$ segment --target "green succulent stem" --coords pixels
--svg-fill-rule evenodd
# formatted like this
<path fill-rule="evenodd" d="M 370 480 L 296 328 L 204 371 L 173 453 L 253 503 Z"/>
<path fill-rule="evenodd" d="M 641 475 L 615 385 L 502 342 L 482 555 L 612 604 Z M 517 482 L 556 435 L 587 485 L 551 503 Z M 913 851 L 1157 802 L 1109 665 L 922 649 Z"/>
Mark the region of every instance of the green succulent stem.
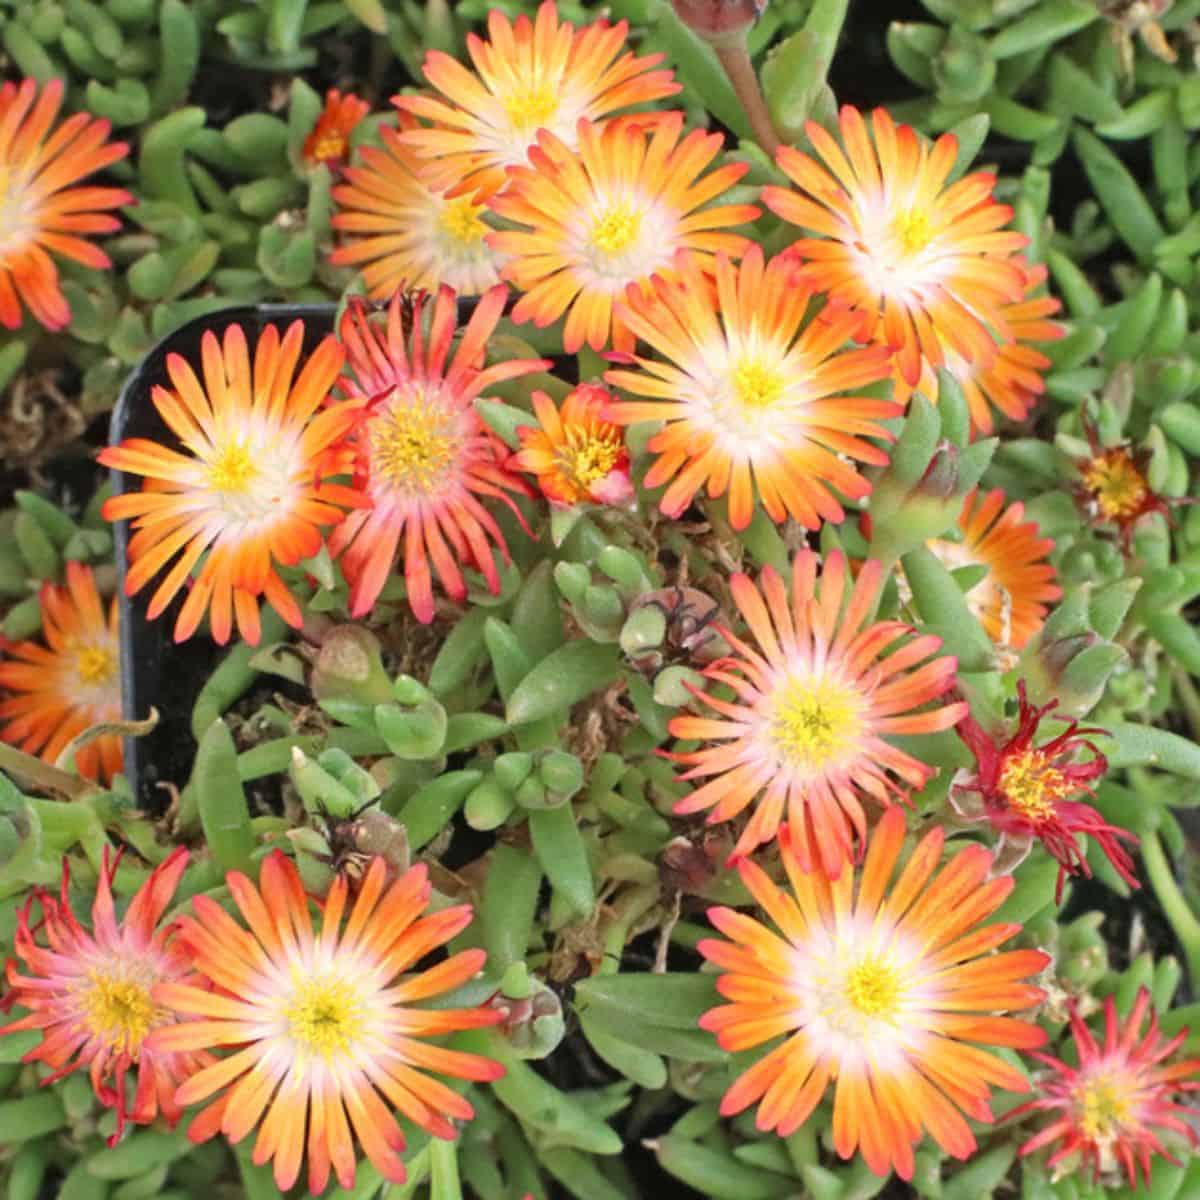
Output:
<path fill-rule="evenodd" d="M 744 35 L 728 44 L 714 45 L 715 52 L 747 116 L 756 141 L 767 154 L 773 157 L 781 143 L 767 107 L 745 40 Z"/>
<path fill-rule="evenodd" d="M 1153 830 L 1143 833 L 1141 849 L 1146 874 L 1161 906 L 1181 944 L 1193 986 L 1200 982 L 1200 921 L 1191 908 L 1177 882 L 1158 833 Z"/>
<path fill-rule="evenodd" d="M 0 743 L 0 770 L 15 777 L 21 781 L 49 792 L 65 795 L 72 799 L 81 798 L 98 789 L 93 782 L 61 770 L 10 745 Z"/>

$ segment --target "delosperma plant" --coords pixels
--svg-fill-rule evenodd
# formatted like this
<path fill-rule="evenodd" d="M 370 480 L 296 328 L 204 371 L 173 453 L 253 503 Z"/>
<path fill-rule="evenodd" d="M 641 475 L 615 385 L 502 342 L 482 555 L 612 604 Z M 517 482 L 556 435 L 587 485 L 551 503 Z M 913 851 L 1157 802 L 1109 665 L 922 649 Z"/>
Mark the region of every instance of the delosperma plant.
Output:
<path fill-rule="evenodd" d="M 1200 442 L 1199 0 L 913 0 L 632 0 L 584 3 L 0 0 L 0 442 L 5 452 L 0 542 L 0 1179 L 12 1200 L 328 1196 L 398 1200 L 791 1200 L 1200 1198 L 1200 827 L 1192 817 L 1200 778 L 1200 509 L 1193 502 Z"/>

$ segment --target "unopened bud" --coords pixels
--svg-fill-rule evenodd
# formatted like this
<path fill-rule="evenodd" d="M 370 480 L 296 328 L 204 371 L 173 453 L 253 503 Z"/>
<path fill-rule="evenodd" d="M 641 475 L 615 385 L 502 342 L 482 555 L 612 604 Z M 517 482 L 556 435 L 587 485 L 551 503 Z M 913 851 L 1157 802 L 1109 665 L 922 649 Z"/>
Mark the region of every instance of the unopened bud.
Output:
<path fill-rule="evenodd" d="M 318 701 L 330 699 L 350 699 L 365 704 L 384 703 L 392 699 L 392 686 L 382 663 L 382 647 L 378 638 L 362 626 L 345 625 L 335 627 L 324 638 L 311 674 L 310 684 L 313 695 Z"/>
<path fill-rule="evenodd" d="M 674 9 L 681 22 L 698 36 L 709 42 L 721 44 L 743 36 L 755 23 L 765 9 L 767 0 L 672 0 Z"/>

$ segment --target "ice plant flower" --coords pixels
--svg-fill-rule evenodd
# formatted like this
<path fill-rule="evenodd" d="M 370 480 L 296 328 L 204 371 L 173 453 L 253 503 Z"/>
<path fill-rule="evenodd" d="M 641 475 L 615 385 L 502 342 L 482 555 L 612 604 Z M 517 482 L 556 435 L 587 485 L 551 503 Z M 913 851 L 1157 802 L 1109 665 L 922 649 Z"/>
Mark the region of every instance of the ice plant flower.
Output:
<path fill-rule="evenodd" d="M 0 690 L 7 694 L 0 698 L 0 739 L 55 764 L 70 742 L 90 727 L 121 720 L 121 686 L 118 656 L 117 607 L 115 597 L 105 611 L 90 567 L 74 561 L 66 563 L 66 586 L 44 583 L 39 595 L 43 642 L 0 643 Z M 108 784 L 122 766 L 122 741 L 118 735 L 101 734 L 75 751 L 74 765 L 81 776 Z"/>
<path fill-rule="evenodd" d="M 1119 1020 L 1113 995 L 1104 1001 L 1104 1037 L 1100 1042 L 1081 1017 L 1073 1000 L 1069 1011 L 1077 1063 L 1074 1067 L 1047 1053 L 1032 1054 L 1050 1070 L 1034 1084 L 1035 1097 L 1008 1114 L 1013 1120 L 1034 1112 L 1050 1114 L 1051 1121 L 1019 1148 L 1023 1156 L 1054 1145 L 1047 1165 L 1069 1171 L 1090 1167 L 1094 1179 L 1122 1168 L 1131 1187 L 1137 1188 L 1140 1176 L 1148 1188 L 1151 1183 L 1151 1158 L 1156 1155 L 1175 1165 L 1180 1165 L 1161 1138 L 1163 1134 L 1183 1145 L 1200 1146 L 1197 1124 L 1200 1108 L 1178 1102 L 1180 1093 L 1200 1091 L 1200 1056 L 1171 1062 L 1172 1056 L 1188 1040 L 1186 1027 L 1168 1040 L 1160 1032 L 1149 989 L 1141 987 L 1125 1021 Z M 1148 1027 L 1141 1031 L 1147 1011 L 1151 1013 Z"/>
<path fill-rule="evenodd" d="M 578 151 L 545 130 L 529 153 L 530 165 L 510 168 L 510 186 L 488 203 L 497 214 L 525 228 L 489 233 L 488 244 L 508 257 L 501 274 L 524 292 L 513 311 L 513 320 L 546 327 L 567 313 L 562 342 L 567 353 L 576 353 L 585 343 L 600 351 L 612 339 L 618 349 L 632 349 L 632 338 L 619 319 L 613 323 L 613 305 L 632 285 L 649 294 L 655 273 L 671 279 L 677 251 L 690 248 L 707 269 L 717 251 L 738 257 L 750 243 L 727 228 L 755 219 L 760 211 L 752 204 L 707 205 L 743 177 L 749 165 L 729 162 L 701 176 L 721 150 L 723 136 L 695 129 L 681 139 L 683 115 L 671 112 L 650 131 L 630 120 L 611 121 L 599 127 L 585 120 L 578 125 Z"/>
<path fill-rule="evenodd" d="M 259 1165 L 273 1159 L 275 1184 L 284 1192 L 297 1180 L 306 1156 L 309 1189 L 315 1195 L 325 1189 L 332 1171 L 341 1187 L 352 1188 L 356 1171 L 355 1138 L 374 1167 L 390 1182 L 404 1182 L 403 1137 L 392 1108 L 435 1137 L 454 1139 L 454 1121 L 473 1117 L 472 1105 L 428 1072 L 487 1082 L 505 1073 L 488 1058 L 437 1046 L 428 1040 L 446 1033 L 496 1024 L 503 1014 L 488 1007 L 426 1009 L 418 1004 L 457 988 L 479 973 L 486 955 L 476 948 L 456 953 L 424 971 L 413 972 L 416 963 L 463 931 L 473 917 L 469 905 L 427 912 L 432 890 L 423 863 L 389 883 L 389 869 L 383 857 L 373 858 L 351 905 L 346 878 L 340 875 L 328 891 L 316 929 L 297 867 L 278 850 L 264 860 L 259 887 L 239 872 L 229 872 L 227 882 L 244 926 L 206 895 L 193 898 L 194 916 L 180 917 L 178 934 L 207 988 L 177 982 L 159 986 L 155 998 L 181 1014 L 179 1023 L 156 1030 L 151 1043 L 156 1051 L 190 1052 L 202 1047 L 233 1048 L 225 1057 L 192 1075 L 177 1091 L 178 1103 L 188 1105 L 215 1097 L 194 1119 L 187 1134 L 197 1143 L 222 1132 L 234 1144 L 258 1128 L 252 1158 Z"/>
<path fill-rule="evenodd" d="M 645 478 L 647 488 L 668 484 L 659 505 L 668 516 L 679 517 L 703 486 L 714 499 L 728 492 L 730 524 L 739 531 L 750 523 L 757 499 L 776 523 L 790 516 L 809 528 L 845 517 L 834 491 L 859 500 L 871 490 L 855 463 L 887 464 L 887 452 L 867 439 L 890 439 L 881 421 L 903 411 L 890 401 L 845 394 L 887 378 L 889 352 L 883 347 L 845 349 L 858 321 L 845 311 L 824 312 L 801 329 L 815 296 L 797 277 L 798 261 L 781 255 L 764 264 L 761 248 L 753 246 L 738 267 L 723 254 L 716 256 L 714 288 L 703 265 L 690 255 L 681 255 L 675 278 L 656 278 L 649 294 L 634 290 L 616 308 L 617 320 L 666 361 L 627 354 L 624 366 L 606 373 L 606 381 L 642 399 L 616 402 L 612 418 L 622 424 L 661 420 L 664 427 L 649 440 L 648 449 L 658 457 Z"/>
<path fill-rule="evenodd" d="M 1046 1034 L 1033 1023 L 1000 1013 L 1031 1008 L 1045 998 L 1041 990 L 1025 981 L 1048 965 L 1048 955 L 1032 949 L 990 953 L 1021 930 L 1016 923 L 983 924 L 1013 890 L 1012 876 L 988 877 L 993 857 L 977 844 L 961 850 L 938 872 L 945 834 L 937 827 L 924 836 L 894 880 L 905 833 L 904 811 L 894 806 L 873 831 L 863 867 L 831 881 L 819 872 L 805 873 L 791 825 L 780 830 L 782 857 L 789 886 L 785 892 L 749 859 L 737 864 L 743 882 L 775 928 L 726 908 L 709 909 L 709 920 L 728 940 L 702 940 L 698 949 L 721 971 L 716 988 L 729 1003 L 708 1011 L 699 1023 L 733 1054 L 782 1036 L 786 1039 L 737 1078 L 722 1100 L 721 1114 L 731 1116 L 757 1103 L 756 1127 L 788 1137 L 805 1123 L 834 1080 L 833 1145 L 844 1160 L 859 1150 L 873 1173 L 912 1178 L 915 1147 L 926 1131 L 946 1154 L 965 1160 L 977 1147 L 965 1117 L 990 1122 L 989 1089 L 1030 1090 L 1023 1074 L 983 1047 L 1029 1049 L 1043 1044 Z"/>
<path fill-rule="evenodd" d="M 1092 837 L 1120 876 L 1132 887 L 1139 887 L 1132 860 L 1120 841 L 1137 844 L 1136 835 L 1107 823 L 1094 807 L 1070 797 L 1082 794 L 1094 795 L 1092 784 L 1106 774 L 1107 759 L 1087 737 L 1104 730 L 1081 727 L 1073 719 L 1059 736 L 1041 744 L 1033 744 L 1041 723 L 1058 705 L 1054 700 L 1038 708 L 1028 702 L 1024 680 L 1017 682 L 1019 708 L 1016 731 L 1005 740 L 993 739 L 969 713 L 959 724 L 958 733 L 977 760 L 974 772 L 960 771 L 950 785 L 949 800 L 957 812 L 968 820 L 988 822 L 1000 835 L 997 854 L 1004 869 L 1013 870 L 1026 856 L 1035 838 L 1060 864 L 1055 901 L 1060 902 L 1066 876 L 1091 877 L 1091 869 L 1076 840 L 1076 834 Z M 1074 761 L 1081 747 L 1092 754 L 1086 762 Z"/>
<path fill-rule="evenodd" d="M 381 127 L 382 147 L 364 146 L 358 153 L 358 165 L 344 169 L 342 183 L 331 191 L 335 209 L 331 224 L 343 238 L 329 260 L 335 265 L 359 266 L 368 294 L 375 299 L 388 299 L 401 288 L 434 290 L 445 283 L 462 296 L 476 296 L 498 283 L 500 257 L 486 244 L 485 235 L 492 229 L 485 221 L 485 209 L 470 196 L 447 197 L 444 189 L 434 187 L 421 171 L 422 164 L 411 147 L 405 145 L 397 128 Z M 415 128 L 417 123 L 410 115 L 400 113 L 400 130 Z"/>
<path fill-rule="evenodd" d="M 135 199 L 126 189 L 77 185 L 85 178 L 125 157 L 129 149 L 125 142 L 107 142 L 111 122 L 78 112 L 53 128 L 63 97 L 64 81 L 54 78 L 40 87 L 34 79 L 0 84 L 0 324 L 11 330 L 20 327 L 23 306 L 49 331 L 66 328 L 71 313 L 51 254 L 102 270 L 112 265 L 108 256 L 88 240 L 88 235 L 112 233 L 121 227 L 110 211 Z"/>
<path fill-rule="evenodd" d="M 1010 501 L 1000 488 L 981 495 L 975 488 L 966 497 L 957 523 L 963 540 L 933 539 L 927 546 L 950 569 L 983 566 L 988 573 L 968 590 L 965 601 L 994 643 L 1011 650 L 1020 650 L 1043 625 L 1050 604 L 1063 595 L 1055 580 L 1055 570 L 1046 558 L 1054 546 L 1052 539 L 1040 537 L 1036 522 L 1024 520 L 1024 504 Z"/>
<path fill-rule="evenodd" d="M 182 449 L 135 437 L 97 456 L 105 466 L 146 478 L 142 489 L 109 498 L 101 511 L 107 520 L 133 519 L 125 591 L 135 595 L 174 557 L 175 561 L 151 597 L 149 618 L 160 615 L 200 564 L 173 628 L 176 642 L 191 636 L 208 610 L 212 637 L 221 645 L 229 640 L 234 623 L 247 642 L 257 644 L 261 632 L 258 599 L 261 595 L 290 626 L 301 626 L 300 606 L 276 571 L 276 565 L 292 566 L 320 551 L 323 530 L 342 519 L 343 508 L 362 503 L 357 492 L 330 480 L 345 469 L 339 448 L 358 413 L 354 405 L 322 407 L 343 363 L 343 350 L 332 334 L 321 342 L 296 374 L 303 347 L 304 325 L 297 319 L 281 338 L 273 324 L 262 329 L 251 361 L 244 332 L 238 324 L 226 326 L 222 339 L 206 331 L 201 344 L 202 377 L 177 353 L 166 356 L 166 371 L 172 387 L 154 386 L 153 404 Z"/>
<path fill-rule="evenodd" d="M 370 110 L 369 103 L 350 93 L 343 94 L 337 89 L 330 89 L 326 94 L 325 104 L 312 129 L 303 143 L 301 156 L 308 165 L 339 166 L 348 160 L 350 152 L 349 139 L 354 130 Z"/>
<path fill-rule="evenodd" d="M 508 466 L 509 451 L 483 423 L 473 404 L 494 383 L 545 368 L 546 360 L 511 360 L 484 367 L 485 349 L 505 306 L 507 289 L 500 284 L 482 296 L 451 355 L 457 324 L 457 299 L 453 289 L 442 287 L 433 303 L 427 336 L 421 326 L 429 296 L 420 293 L 408 308 L 400 294 L 393 299 L 384 322 L 372 321 L 363 302 L 352 300 L 339 328 L 353 376 L 340 385 L 348 395 L 367 397 L 367 407 L 351 438 L 355 476 L 370 505 L 349 515 L 328 539 L 350 585 L 351 616 L 360 617 L 372 607 L 400 554 L 411 609 L 420 621 L 429 623 L 434 617 L 433 571 L 450 597 L 461 602 L 468 591 L 463 566 L 479 569 L 493 594 L 500 589 L 496 553 L 509 560 L 504 535 L 483 500 L 501 501 L 523 522 L 512 496 L 531 494 L 525 482 Z"/>
<path fill-rule="evenodd" d="M 794 243 L 817 290 L 826 291 L 833 302 L 864 311 L 875 327 L 874 336 L 893 349 L 900 374 L 909 385 L 917 385 L 924 357 L 934 368 L 944 365 L 947 349 L 972 364 L 986 366 L 996 359 L 996 338 L 1010 342 L 1014 335 L 1003 315 L 1004 308 L 1023 300 L 1027 275 L 1016 255 L 1027 242 L 1023 234 L 1003 230 L 1013 210 L 992 200 L 995 175 L 978 171 L 946 186 L 957 152 L 957 138 L 946 133 L 929 147 L 909 125 L 897 125 L 883 108 L 872 111 L 869 127 L 859 111 L 846 105 L 838 115 L 842 144 L 811 120 L 804 128 L 821 162 L 790 146 L 780 147 L 776 160 L 798 189 L 766 186 L 762 201 L 778 216 L 812 233 Z"/>
<path fill-rule="evenodd" d="M 758 586 L 740 572 L 732 577 L 729 590 L 751 634 L 752 644 L 717 625 L 734 652 L 705 668 L 706 678 L 733 691 L 733 701 L 708 690 L 695 698 L 714 715 L 680 715 L 669 723 L 671 735 L 707 744 L 671 756 L 690 767 L 680 778 L 707 780 L 675 805 L 677 814 L 710 810 L 709 823 L 728 821 L 752 805 L 753 811 L 734 848 L 734 856 L 746 855 L 774 837 L 785 815 L 791 824 L 793 853 L 802 870 L 820 869 L 835 879 L 860 855 L 868 827 L 862 801 L 867 796 L 884 806 L 930 780 L 935 770 L 885 740 L 890 736 L 932 732 L 953 727 L 967 711 L 963 703 L 950 703 L 918 712 L 919 707 L 942 696 L 954 683 L 956 659 L 935 656 L 942 642 L 932 635 L 906 638 L 912 629 L 900 621 L 870 621 L 883 581 L 881 563 L 870 559 L 851 583 L 843 553 L 830 554 L 818 576 L 818 555 L 803 549 L 793 559 L 790 601 L 780 574 L 764 567 Z"/>
<path fill-rule="evenodd" d="M 596 123 L 624 109 L 673 96 L 681 90 L 669 69 L 657 69 L 664 55 L 637 56 L 626 49 L 628 23 L 599 20 L 578 30 L 558 18 L 554 0 L 544 0 L 532 21 L 523 13 L 513 23 L 496 8 L 488 14 L 488 39 L 468 33 L 467 48 L 474 72 L 439 50 L 428 51 L 422 71 L 437 96 L 403 95 L 393 101 L 399 108 L 432 123 L 432 128 L 409 128 L 401 138 L 428 162 L 431 186 L 457 195 L 472 192 L 480 199 L 506 186 L 506 168 L 523 164 L 540 131 L 546 130 L 570 148 L 575 146 L 577 125 L 582 118 Z"/>
<path fill-rule="evenodd" d="M 75 916 L 68 898 L 69 868 L 65 857 L 60 894 L 57 898 L 37 888 L 18 913 L 12 948 L 30 974 L 22 975 L 15 960 L 8 960 L 5 1007 L 22 1006 L 28 1013 L 0 1029 L 0 1036 L 24 1030 L 41 1030 L 43 1039 L 22 1060 L 43 1063 L 54 1069 L 42 1082 L 47 1084 L 85 1067 L 99 1101 L 116 1111 L 117 1127 L 108 1144 L 117 1144 L 127 1122 L 152 1123 L 160 1113 L 172 1127 L 183 1113 L 174 1091 L 183 1080 L 214 1061 L 203 1045 L 180 1050 L 151 1047 L 149 1036 L 173 1023 L 175 1015 L 152 995 L 157 984 L 190 978 L 192 966 L 169 927 L 158 927 L 188 862 L 188 851 L 180 846 L 156 867 L 135 894 L 120 922 L 115 915 L 112 885 L 120 855 L 104 855 L 91 912 L 91 930 L 85 929 Z M 135 1081 L 131 1105 L 126 1084 L 131 1073 Z M 42 914 L 38 922 L 31 918 L 35 900 Z M 38 934 L 44 934 L 46 945 L 39 945 Z"/>
<path fill-rule="evenodd" d="M 625 503 L 633 496 L 628 453 L 621 428 L 608 417 L 614 398 L 602 387 L 584 384 L 569 393 L 559 409 L 545 392 L 535 391 L 531 397 L 538 426 L 521 426 L 518 430 L 521 448 L 511 462 L 516 468 L 535 476 L 542 492 L 553 505 L 568 507 L 587 502 L 614 506 Z"/>

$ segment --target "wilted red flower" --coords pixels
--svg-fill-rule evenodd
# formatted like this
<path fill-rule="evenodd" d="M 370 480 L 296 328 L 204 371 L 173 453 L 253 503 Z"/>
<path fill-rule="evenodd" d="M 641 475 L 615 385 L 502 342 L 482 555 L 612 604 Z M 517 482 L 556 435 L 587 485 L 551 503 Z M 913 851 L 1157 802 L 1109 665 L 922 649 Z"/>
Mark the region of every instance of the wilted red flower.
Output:
<path fill-rule="evenodd" d="M 1060 864 L 1055 902 L 1060 901 L 1066 876 L 1091 877 L 1091 869 L 1075 835 L 1091 836 L 1120 875 L 1131 887 L 1139 887 L 1132 859 L 1119 842 L 1138 843 L 1136 835 L 1106 822 L 1094 807 L 1069 798 L 1080 793 L 1095 795 L 1092 783 L 1106 774 L 1107 759 L 1087 737 L 1106 731 L 1069 721 L 1066 730 L 1047 743 L 1033 745 L 1041 721 L 1057 707 L 1057 700 L 1036 708 L 1028 703 L 1024 680 L 1017 683 L 1019 709 L 1017 731 L 1006 741 L 993 740 L 969 714 L 958 724 L 958 733 L 977 759 L 975 774 L 960 772 L 952 783 L 949 798 L 955 810 L 968 819 L 988 822 L 1002 835 L 998 859 L 1008 871 L 1024 859 L 1035 837 Z M 1079 748 L 1089 749 L 1093 758 L 1084 762 L 1073 761 Z"/>
<path fill-rule="evenodd" d="M 1051 1168 L 1074 1159 L 1092 1170 L 1093 1180 L 1119 1166 L 1136 1189 L 1140 1175 L 1148 1187 L 1151 1180 L 1151 1157 L 1157 1154 L 1172 1164 L 1180 1165 L 1158 1136 L 1164 1131 L 1177 1135 L 1179 1140 L 1200 1147 L 1196 1126 L 1200 1109 L 1176 1102 L 1175 1094 L 1200 1090 L 1200 1057 L 1167 1062 L 1190 1035 L 1186 1027 L 1169 1040 L 1161 1036 L 1149 989 L 1142 987 L 1124 1024 L 1119 1021 L 1113 996 L 1104 999 L 1104 1039 L 1101 1045 L 1080 1016 L 1075 1001 L 1070 1001 L 1070 1022 L 1078 1063 L 1074 1067 L 1053 1056 L 1035 1051 L 1031 1055 L 1049 1067 L 1051 1074 L 1034 1084 L 1040 1095 L 1010 1112 L 1011 1119 L 1033 1112 L 1049 1112 L 1055 1119 L 1021 1146 L 1021 1156 L 1059 1142 L 1047 1162 Z M 1148 1009 L 1151 1019 L 1143 1037 L 1140 1030 Z"/>
<path fill-rule="evenodd" d="M 325 105 L 302 147 L 302 158 L 311 165 L 322 164 L 332 166 L 342 164 L 350 157 L 349 138 L 355 128 L 369 111 L 369 103 L 350 93 L 343 94 L 337 89 L 330 89 L 326 94 Z"/>

